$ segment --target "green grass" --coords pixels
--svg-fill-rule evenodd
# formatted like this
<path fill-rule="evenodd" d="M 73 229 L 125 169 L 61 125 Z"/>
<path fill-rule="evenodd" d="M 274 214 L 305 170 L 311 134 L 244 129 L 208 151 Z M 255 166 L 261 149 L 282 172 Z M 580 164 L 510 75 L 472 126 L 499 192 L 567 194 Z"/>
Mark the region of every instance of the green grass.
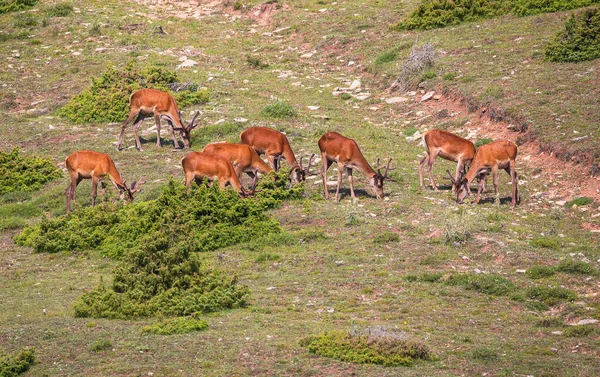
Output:
<path fill-rule="evenodd" d="M 143 327 L 141 332 L 146 333 L 161 335 L 183 334 L 193 332 L 208 330 L 208 324 L 206 321 L 197 319 L 192 317 L 179 317 L 153 323 L 152 325 Z"/>

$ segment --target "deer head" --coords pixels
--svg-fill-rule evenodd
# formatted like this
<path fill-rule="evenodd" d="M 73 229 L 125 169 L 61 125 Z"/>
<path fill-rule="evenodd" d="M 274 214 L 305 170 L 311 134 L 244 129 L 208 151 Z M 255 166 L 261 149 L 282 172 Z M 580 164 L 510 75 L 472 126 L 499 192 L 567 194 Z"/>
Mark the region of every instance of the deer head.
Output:
<path fill-rule="evenodd" d="M 200 111 L 196 112 L 192 120 L 186 125 L 183 124 L 182 115 L 180 110 L 179 114 L 181 127 L 177 127 L 173 126 L 173 131 L 179 131 L 182 140 L 185 148 L 191 148 L 191 131 L 199 125 L 196 122 L 197 117 L 200 115 Z"/>
<path fill-rule="evenodd" d="M 301 182 L 306 180 L 306 176 L 311 174 L 310 173 L 310 168 L 312 165 L 312 161 L 315 155 L 314 153 L 313 153 L 308 160 L 308 163 L 306 167 L 303 167 L 303 163 L 302 162 L 304 157 L 302 156 L 299 161 L 292 165 L 291 169 L 290 174 L 294 173 L 294 178 L 296 182 Z"/>
<path fill-rule="evenodd" d="M 470 195 L 470 191 L 468 185 L 468 181 L 462 172 L 459 173 L 458 180 L 454 179 L 454 178 L 448 169 L 446 171 L 451 181 L 453 186 L 451 190 L 457 194 L 456 202 L 460 204 L 464 203 L 465 198 Z"/>
<path fill-rule="evenodd" d="M 370 182 L 375 189 L 377 199 L 382 199 L 384 194 L 383 189 L 384 181 L 388 181 L 397 182 L 391 178 L 387 175 L 389 171 L 396 169 L 394 168 L 390 168 L 390 165 L 392 158 L 389 159 L 386 165 L 380 165 L 380 158 L 378 158 L 376 165 L 377 174 L 372 177 L 372 181 Z M 381 168 L 385 166 L 386 168 L 384 174 L 381 174 Z"/>

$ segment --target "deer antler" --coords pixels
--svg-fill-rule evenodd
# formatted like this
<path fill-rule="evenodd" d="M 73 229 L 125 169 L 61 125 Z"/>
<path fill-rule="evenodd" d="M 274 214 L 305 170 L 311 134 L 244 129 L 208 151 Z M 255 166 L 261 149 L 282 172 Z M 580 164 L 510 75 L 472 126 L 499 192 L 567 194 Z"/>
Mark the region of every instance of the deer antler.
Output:
<path fill-rule="evenodd" d="M 456 184 L 456 181 L 448 169 L 446 171 L 452 183 L 452 184 Z"/>
<path fill-rule="evenodd" d="M 306 175 L 308 175 L 310 172 L 310 166 L 311 168 L 313 157 L 314 159 L 315 154 L 313 153 L 308 160 L 308 163 L 305 169 L 302 166 L 302 161 L 303 157 L 301 157 L 300 162 L 300 169 L 303 170 Z"/>
<path fill-rule="evenodd" d="M 146 183 L 145 179 L 143 177 L 139 179 L 141 180 L 135 181 L 133 182 L 130 189 L 131 193 L 139 192 L 143 191 L 140 188 L 142 185 Z"/>
<path fill-rule="evenodd" d="M 190 130 L 197 127 L 197 124 L 195 123 L 197 118 L 200 114 L 200 111 L 196 111 L 196 112 L 192 120 L 188 123 L 188 127 L 186 127 Z"/>
<path fill-rule="evenodd" d="M 381 175 L 380 169 L 385 166 L 387 168 L 386 169 L 383 175 L 382 174 L 383 179 L 395 182 L 395 180 L 391 178 L 387 175 L 389 171 L 395 170 L 395 168 L 390 168 L 390 164 L 392 160 L 390 157 L 386 165 L 379 165 L 380 159 L 379 157 L 377 160 L 377 173 Z"/>

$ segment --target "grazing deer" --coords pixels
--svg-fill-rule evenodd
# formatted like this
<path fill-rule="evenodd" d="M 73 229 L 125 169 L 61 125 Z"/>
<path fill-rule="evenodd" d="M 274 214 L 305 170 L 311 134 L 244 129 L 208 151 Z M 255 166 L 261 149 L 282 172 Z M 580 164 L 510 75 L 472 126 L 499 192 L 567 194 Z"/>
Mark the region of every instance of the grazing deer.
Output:
<path fill-rule="evenodd" d="M 465 176 L 458 180 L 454 179 L 447 169 L 447 172 L 450 177 L 457 195 L 457 203 L 462 204 L 466 196 L 470 195 L 469 185 L 476 177 L 478 180 L 478 190 L 474 203 L 478 203 L 485 179 L 485 175 L 492 173 L 493 182 L 497 203 L 499 205 L 498 180 L 498 169 L 504 169 L 511 177 L 513 189 L 512 196 L 512 206 L 515 207 L 518 201 L 518 176 L 515 170 L 515 161 L 518 149 L 516 144 L 510 141 L 504 140 L 500 140 L 481 146 L 477 151 L 469 169 Z"/>
<path fill-rule="evenodd" d="M 298 163 L 288 141 L 287 137 L 282 133 L 273 129 L 265 127 L 253 127 L 243 131 L 240 136 L 242 144 L 247 144 L 253 147 L 258 155 L 265 154 L 271 167 L 278 172 L 279 168 L 279 161 L 281 157 L 290 165 L 293 175 L 294 182 L 299 182 L 304 181 L 309 170 L 310 166 L 306 169 L 302 167 L 301 162 Z"/>
<path fill-rule="evenodd" d="M 475 155 L 475 148 L 473 143 L 456 135 L 446 131 L 435 129 L 427 132 L 423 135 L 423 140 L 426 150 L 426 156 L 420 161 L 418 169 L 419 170 L 420 188 L 424 189 L 423 167 L 426 163 L 430 181 L 434 191 L 438 190 L 432 174 L 432 167 L 437 156 L 457 163 L 455 180 L 459 180 L 465 175 L 467 166 L 470 165 Z"/>
<path fill-rule="evenodd" d="M 179 144 L 175 136 L 174 131 L 179 131 L 179 135 L 186 148 L 191 148 L 191 131 L 197 127 L 196 120 L 200 113 L 198 110 L 192 120 L 187 126 L 183 124 L 180 112 L 172 95 L 166 92 L 153 89 L 141 89 L 130 95 L 130 109 L 129 116 L 122 124 L 116 151 L 120 150 L 122 143 L 125 130 L 128 124 L 135 119 L 133 126 L 137 149 L 142 152 L 140 140 L 138 134 L 138 128 L 146 117 L 154 116 L 156 124 L 157 140 L 157 146 L 161 148 L 160 127 L 160 123 L 162 117 L 171 125 L 170 132 L 175 148 L 179 150 Z"/>
<path fill-rule="evenodd" d="M 132 183 L 131 187 L 127 187 L 126 182 L 122 180 L 120 175 L 115 166 L 113 161 L 110 156 L 106 154 L 88 150 L 81 150 L 73 153 L 66 158 L 65 164 L 70 176 L 71 182 L 66 191 L 67 215 L 71 209 L 70 204 L 71 200 L 75 201 L 76 197 L 76 186 L 84 179 L 92 179 L 92 206 L 95 206 L 95 201 L 97 194 L 97 187 L 100 180 L 106 175 L 108 175 L 113 184 L 120 192 L 121 199 L 127 199 L 132 202 L 134 193 L 140 191 L 140 186 L 146 182 L 143 178 Z"/>
<path fill-rule="evenodd" d="M 247 193 L 242 186 L 232 165 L 226 158 L 203 152 L 191 152 L 182 159 L 181 161 L 185 174 L 185 184 L 189 192 L 191 184 L 194 180 L 199 184 L 204 177 L 211 181 L 218 180 L 220 188 L 224 188 L 228 184 L 232 186 L 239 194 L 242 199 L 253 194 Z"/>
<path fill-rule="evenodd" d="M 249 177 L 253 179 L 253 185 L 256 185 L 257 177 L 256 173 L 267 174 L 274 170 L 262 160 L 251 146 L 244 144 L 239 144 L 222 142 L 218 143 L 209 144 L 201 151 L 207 153 L 217 155 L 226 159 L 231 163 L 239 180 L 241 180 L 242 173 L 245 172 Z"/>
<path fill-rule="evenodd" d="M 394 181 L 386 175 L 390 170 L 391 157 L 388 161 L 384 175 L 380 173 L 379 158 L 377 161 L 377 172 L 370 166 L 363 156 L 358 146 L 354 140 L 347 138 L 336 132 L 328 132 L 321 137 L 318 142 L 323 163 L 322 174 L 325 196 L 328 200 L 329 196 L 327 185 L 327 180 L 326 171 L 333 162 L 338 162 L 338 177 L 335 201 L 339 201 L 339 191 L 342 179 L 342 171 L 345 166 L 347 169 L 352 200 L 355 200 L 352 171 L 356 168 L 369 179 L 370 184 L 375 190 L 376 196 L 379 200 L 383 198 L 383 186 L 385 180 Z"/>

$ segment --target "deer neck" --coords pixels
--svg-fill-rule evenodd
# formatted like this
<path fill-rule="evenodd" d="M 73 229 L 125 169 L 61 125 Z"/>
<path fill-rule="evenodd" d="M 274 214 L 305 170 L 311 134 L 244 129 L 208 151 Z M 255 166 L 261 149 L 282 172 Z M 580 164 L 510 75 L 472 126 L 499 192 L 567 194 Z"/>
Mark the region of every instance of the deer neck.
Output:
<path fill-rule="evenodd" d="M 282 152 L 282 155 L 285 159 L 287 163 L 291 166 L 295 165 L 297 162 L 297 161 L 294 154 L 289 145 L 290 144 L 286 145 L 285 145 Z"/>
<path fill-rule="evenodd" d="M 126 187 L 121 178 L 121 177 L 114 164 L 110 164 L 107 173 L 109 176 L 114 185 L 121 189 L 126 189 Z"/>

